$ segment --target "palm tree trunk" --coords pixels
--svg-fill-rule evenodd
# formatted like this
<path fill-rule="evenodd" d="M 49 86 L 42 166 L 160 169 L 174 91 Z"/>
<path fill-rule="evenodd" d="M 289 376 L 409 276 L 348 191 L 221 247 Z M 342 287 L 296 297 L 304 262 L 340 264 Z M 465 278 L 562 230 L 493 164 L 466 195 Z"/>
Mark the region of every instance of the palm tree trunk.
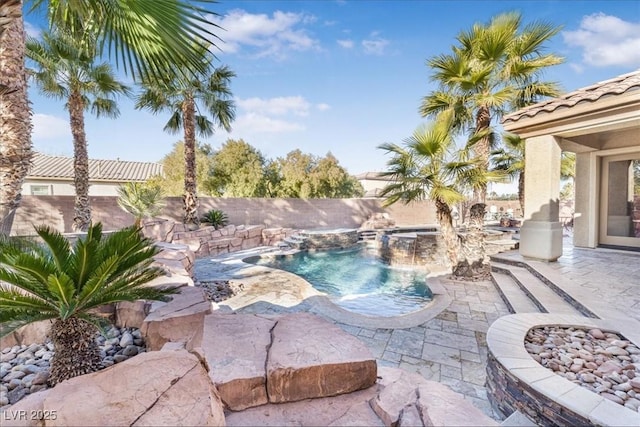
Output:
<path fill-rule="evenodd" d="M 482 203 L 477 203 L 472 206 L 470 210 L 470 219 L 467 234 L 463 237 L 462 252 L 465 258 L 457 264 L 453 270 L 453 276 L 458 279 L 469 280 L 482 280 L 487 278 L 490 272 L 490 268 L 485 250 L 484 220 L 486 204 Z"/>
<path fill-rule="evenodd" d="M 444 243 L 447 256 L 450 266 L 455 266 L 458 264 L 460 255 L 460 244 L 457 233 L 453 225 L 451 210 L 447 204 L 440 200 L 436 199 L 435 201 L 436 207 L 436 212 L 438 223 L 439 221 L 441 235 Z"/>
<path fill-rule="evenodd" d="M 0 0 L 0 163 L 0 234 L 9 235 L 11 230 L 16 209 L 20 206 L 22 186 L 29 169 L 32 156 L 31 131 L 31 111 L 28 100 L 26 75 L 24 66 L 25 40 L 24 24 L 22 17 L 22 2 L 14 0 Z"/>
<path fill-rule="evenodd" d="M 182 104 L 184 135 L 185 174 L 183 202 L 184 202 L 184 223 L 196 227 L 199 225 L 197 189 L 196 184 L 196 169 L 195 146 L 195 103 L 192 97 L 188 97 Z"/>
<path fill-rule="evenodd" d="M 62 381 L 81 375 L 97 371 L 101 364 L 100 349 L 95 339 L 98 331 L 94 325 L 78 318 L 72 317 L 64 320 L 59 319 L 54 322 L 50 332 L 55 352 L 51 362 L 49 384 L 53 386 Z"/>
<path fill-rule="evenodd" d="M 490 135 L 485 135 L 475 144 L 474 149 L 475 155 L 482 160 L 481 166 L 484 173 L 489 169 L 490 142 Z M 476 114 L 475 130 L 477 134 L 489 130 L 491 118 L 489 107 L 483 106 L 479 108 Z M 487 188 L 484 184 L 480 189 L 474 191 L 474 200 L 479 203 L 486 203 L 486 198 Z"/>
<path fill-rule="evenodd" d="M 84 103 L 81 93 L 77 90 L 72 89 L 68 103 L 71 130 L 73 138 L 74 154 L 74 185 L 76 194 L 74 208 L 74 218 L 73 227 L 74 231 L 86 231 L 91 223 L 91 210 L 89 198 L 89 165 L 84 120 Z"/>
<path fill-rule="evenodd" d="M 526 171 L 522 170 L 519 175 L 518 184 L 518 196 L 521 209 L 521 213 L 523 218 L 524 218 L 524 214 L 525 200 L 524 201 L 525 172 Z"/>

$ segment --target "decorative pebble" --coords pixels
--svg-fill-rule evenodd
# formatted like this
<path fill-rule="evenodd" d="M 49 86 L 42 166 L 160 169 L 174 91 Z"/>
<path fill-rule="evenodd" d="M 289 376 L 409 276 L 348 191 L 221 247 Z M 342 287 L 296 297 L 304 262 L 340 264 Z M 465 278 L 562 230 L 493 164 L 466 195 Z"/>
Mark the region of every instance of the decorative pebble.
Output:
<path fill-rule="evenodd" d="M 578 328 L 542 327 L 528 331 L 525 341 L 525 347 L 536 361 L 557 374 L 601 396 L 640 413 L 640 348 L 617 334 L 596 329 L 584 330 Z"/>

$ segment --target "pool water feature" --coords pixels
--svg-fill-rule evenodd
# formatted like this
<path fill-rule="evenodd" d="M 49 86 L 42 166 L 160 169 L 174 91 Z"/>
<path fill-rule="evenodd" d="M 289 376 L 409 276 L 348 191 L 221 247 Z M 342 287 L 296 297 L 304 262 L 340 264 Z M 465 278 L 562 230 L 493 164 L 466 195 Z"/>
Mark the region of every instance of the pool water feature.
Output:
<path fill-rule="evenodd" d="M 359 246 L 357 248 L 309 252 L 304 251 L 289 255 L 281 255 L 273 257 L 253 257 L 244 261 L 254 264 L 288 271 L 304 278 L 316 289 L 326 294 L 337 305 L 347 310 L 364 315 L 390 317 L 406 314 L 422 309 L 432 298 L 432 294 L 426 282 L 427 272 L 422 269 L 396 268 L 385 264 L 377 255 L 376 249 Z"/>

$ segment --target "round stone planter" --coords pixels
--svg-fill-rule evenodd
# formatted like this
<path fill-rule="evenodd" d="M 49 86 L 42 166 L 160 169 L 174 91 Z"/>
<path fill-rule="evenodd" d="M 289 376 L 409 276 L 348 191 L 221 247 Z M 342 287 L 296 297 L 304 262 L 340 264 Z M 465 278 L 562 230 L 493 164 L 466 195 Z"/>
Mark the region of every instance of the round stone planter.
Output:
<path fill-rule="evenodd" d="M 602 320 L 570 315 L 538 314 L 516 314 L 503 317 L 494 322 L 487 333 L 488 358 L 487 369 L 487 386 L 489 399 L 495 409 L 507 417 L 517 409 L 526 415 L 539 425 L 569 425 L 636 426 L 640 425 L 640 414 L 611 401 L 560 376 L 536 362 L 529 354 L 524 346 L 525 335 L 532 328 L 547 326 L 594 328 L 622 334 L 633 343 L 640 341 L 638 331 L 620 331 L 616 324 Z"/>

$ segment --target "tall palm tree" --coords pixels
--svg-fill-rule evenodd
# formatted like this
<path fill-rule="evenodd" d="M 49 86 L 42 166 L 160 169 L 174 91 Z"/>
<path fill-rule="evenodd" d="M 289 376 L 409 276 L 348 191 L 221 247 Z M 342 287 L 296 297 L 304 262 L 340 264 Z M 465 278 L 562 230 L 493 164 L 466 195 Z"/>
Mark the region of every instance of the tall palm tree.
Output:
<path fill-rule="evenodd" d="M 494 170 L 500 170 L 505 172 L 507 176 L 518 179 L 518 197 L 522 213 L 524 217 L 525 164 L 525 140 L 516 134 L 504 133 L 502 139 L 504 143 L 504 147 L 491 152 L 491 158 Z M 561 157 L 561 178 L 566 179 L 575 177 L 575 154 L 563 151 Z"/>
<path fill-rule="evenodd" d="M 404 146 L 391 143 L 382 144 L 379 148 L 394 156 L 387 162 L 388 170 L 381 174 L 392 182 L 381 191 L 381 196 L 385 198 L 385 206 L 398 202 L 408 203 L 418 200 L 431 200 L 435 203 L 437 218 L 445 247 L 448 260 L 454 272 L 462 264 L 472 265 L 474 261 L 466 260 L 459 236 L 453 225 L 452 207 L 466 198 L 465 189 L 476 189 L 494 179 L 496 174 L 478 169 L 479 159 L 465 160 L 464 155 L 452 152 L 454 144 L 448 124 L 441 120 L 430 125 L 418 128 L 411 137 L 404 141 Z"/>
<path fill-rule="evenodd" d="M 91 211 L 89 199 L 89 161 L 84 121 L 84 110 L 89 110 L 97 116 L 118 117 L 119 113 L 114 97 L 121 94 L 128 95 L 130 90 L 117 80 L 109 63 L 96 63 L 98 53 L 94 39 L 89 35 L 78 40 L 73 35 L 62 30 L 57 30 L 51 33 L 43 33 L 41 41 L 30 37 L 26 44 L 26 53 L 29 59 L 35 63 L 36 69 L 31 71 L 31 75 L 41 92 L 46 96 L 66 101 L 66 107 L 69 113 L 74 152 L 74 177 L 75 197 L 73 227 L 79 231 L 85 231 L 91 222 Z"/>
<path fill-rule="evenodd" d="M 559 95 L 559 88 L 556 83 L 541 80 L 541 74 L 548 67 L 562 63 L 563 59 L 555 54 L 543 53 L 545 43 L 559 32 L 560 28 L 547 23 L 539 22 L 526 25 L 522 28 L 522 19 L 520 13 L 512 12 L 496 16 L 487 24 L 476 23 L 470 30 L 460 32 L 451 53 L 439 55 L 428 60 L 428 65 L 432 70 L 432 80 L 439 84 L 439 89 L 424 97 L 419 110 L 422 116 L 436 117 L 444 113 L 452 117 L 454 130 L 459 133 L 469 133 L 468 145 L 473 148 L 475 155 L 481 159 L 481 167 L 488 170 L 493 132 L 492 125 L 502 117 L 504 113 L 539 101 L 542 97 Z M 475 195 L 475 199 L 484 202 L 486 196 L 486 187 L 481 187 Z"/>
<path fill-rule="evenodd" d="M 31 121 L 31 114 L 27 94 L 27 86 L 24 59 L 25 35 L 22 18 L 22 4 L 20 0 L 0 0 L 0 63 L 2 67 L 0 74 L 0 234 L 9 235 L 15 212 L 21 201 L 21 188 L 29 168 L 32 155 L 30 139 L 32 126 Z"/>
<path fill-rule="evenodd" d="M 196 132 L 202 136 L 211 136 L 214 132 L 215 127 L 221 127 L 230 132 L 231 124 L 235 117 L 235 104 L 231 98 L 232 94 L 229 84 L 235 73 L 226 66 L 221 66 L 197 78 L 186 79 L 180 76 L 162 81 L 148 81 L 144 83 L 145 89 L 139 96 L 135 107 L 139 109 L 146 109 L 156 114 L 162 111 L 169 111 L 172 115 L 163 129 L 168 132 L 177 133 L 182 129 L 184 134 L 185 172 L 183 200 L 184 204 L 183 223 L 196 227 L 199 225 L 196 177 Z M 203 55 L 203 60 L 210 62 L 213 58 Z M 205 113 L 198 115 L 196 110 Z"/>
<path fill-rule="evenodd" d="M 6 335 L 20 326 L 40 320 L 54 319 L 50 335 L 56 350 L 52 361 L 49 381 L 53 385 L 61 381 L 97 370 L 101 362 L 99 350 L 95 338 L 102 319 L 94 314 L 93 310 L 99 306 L 120 301 L 134 301 L 139 299 L 160 300 L 175 292 L 176 288 L 159 288 L 144 286 L 147 282 L 163 274 L 161 269 L 151 266 L 153 256 L 160 251 L 150 240 L 142 237 L 137 228 L 131 227 L 103 236 L 101 223 L 90 226 L 86 237 L 80 239 L 72 246 L 68 240 L 58 232 L 46 226 L 37 227 L 36 231 L 45 244 L 28 247 L 8 243 L 0 238 L 0 336 Z"/>
<path fill-rule="evenodd" d="M 200 61 L 201 51 L 194 46 L 193 40 L 212 42 L 217 37 L 210 31 L 217 26 L 209 22 L 207 15 L 218 15 L 205 8 L 215 0 L 86 0 L 82 1 L 60 0 L 33 0 L 34 8 L 46 3 L 51 24 L 75 31 L 75 36 L 86 32 L 93 34 L 99 42 L 100 54 L 108 51 L 116 56 L 118 65 L 138 79 L 151 78 L 175 74 L 188 75 L 194 70 L 201 72 L 205 70 Z M 15 212 L 21 202 L 21 187 L 29 168 L 32 155 L 31 132 L 31 113 L 27 96 L 27 85 L 24 64 L 25 37 L 22 0 L 0 0 L 0 61 L 2 65 L 0 76 L 0 234 L 9 235 Z"/>

